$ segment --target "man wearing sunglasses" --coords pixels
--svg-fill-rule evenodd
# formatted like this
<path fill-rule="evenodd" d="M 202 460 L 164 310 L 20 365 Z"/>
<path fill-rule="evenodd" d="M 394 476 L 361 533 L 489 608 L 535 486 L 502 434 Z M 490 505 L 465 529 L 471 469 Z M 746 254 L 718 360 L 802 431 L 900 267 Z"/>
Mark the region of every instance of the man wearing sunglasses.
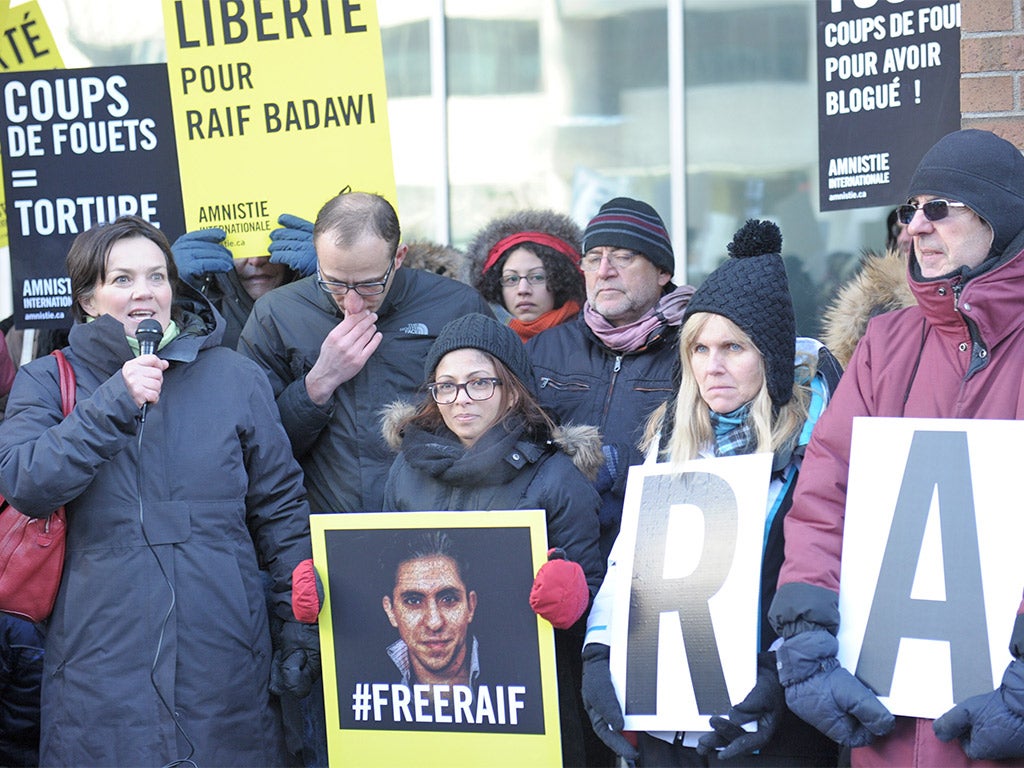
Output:
<path fill-rule="evenodd" d="M 969 765 L 976 761 L 1024 757 L 1024 618 L 1018 614 L 1010 640 L 1011 660 L 1001 689 L 965 700 L 935 721 L 892 716 L 871 691 L 837 663 L 835 634 L 840 620 L 837 598 L 852 423 L 857 416 L 885 417 L 1023 419 L 1024 407 L 1024 158 L 1014 145 L 987 131 L 962 130 L 944 136 L 924 155 L 910 182 L 908 200 L 897 212 L 912 239 L 907 280 L 919 304 L 872 318 L 829 407 L 815 426 L 785 528 L 785 560 L 769 615 L 783 642 L 776 654 L 789 708 L 840 743 L 853 747 L 852 765 Z M 946 630 L 968 619 L 959 615 Z"/>

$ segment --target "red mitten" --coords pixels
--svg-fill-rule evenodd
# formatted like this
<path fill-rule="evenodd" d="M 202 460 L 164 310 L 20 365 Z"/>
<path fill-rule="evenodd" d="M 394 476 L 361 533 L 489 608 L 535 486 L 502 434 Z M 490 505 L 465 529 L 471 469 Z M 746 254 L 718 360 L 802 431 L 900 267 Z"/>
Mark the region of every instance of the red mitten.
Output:
<path fill-rule="evenodd" d="M 292 578 L 292 606 L 293 614 L 297 621 L 308 624 L 316 623 L 323 603 L 324 593 L 322 584 L 314 566 L 312 559 L 306 559 L 298 564 L 293 571 Z"/>
<path fill-rule="evenodd" d="M 549 553 L 549 561 L 542 565 L 535 578 L 530 595 L 530 605 L 534 612 L 550 622 L 556 629 L 568 629 L 581 617 L 588 607 L 590 596 L 589 589 L 582 567 L 577 563 L 565 559 L 565 553 L 560 549 L 551 549 Z"/>

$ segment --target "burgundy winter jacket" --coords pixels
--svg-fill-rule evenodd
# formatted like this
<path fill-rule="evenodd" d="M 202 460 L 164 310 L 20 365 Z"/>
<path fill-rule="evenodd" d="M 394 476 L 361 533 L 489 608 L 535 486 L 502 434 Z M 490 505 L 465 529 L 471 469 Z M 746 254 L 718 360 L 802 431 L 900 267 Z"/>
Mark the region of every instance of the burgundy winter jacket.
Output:
<path fill-rule="evenodd" d="M 861 416 L 890 417 L 1024 419 L 1024 231 L 1020 232 L 994 267 L 969 279 L 962 274 L 927 280 L 911 277 L 910 286 L 920 305 L 880 315 L 871 321 L 848 366 L 831 403 L 818 422 L 806 454 L 792 509 L 785 521 L 786 554 L 779 581 L 780 590 L 772 609 L 773 622 L 780 626 L 810 622 L 828 627 L 838 622 L 837 601 L 853 417 Z M 946 744 L 936 740 L 929 720 L 898 718 L 895 733 L 853 752 L 853 765 L 986 765 L 968 760 L 957 742 Z"/>

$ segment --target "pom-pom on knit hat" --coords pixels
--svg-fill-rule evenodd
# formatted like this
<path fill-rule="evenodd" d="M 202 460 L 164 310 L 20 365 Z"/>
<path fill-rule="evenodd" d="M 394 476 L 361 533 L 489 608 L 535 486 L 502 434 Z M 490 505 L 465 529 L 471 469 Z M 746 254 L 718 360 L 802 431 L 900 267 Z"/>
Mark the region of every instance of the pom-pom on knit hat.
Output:
<path fill-rule="evenodd" d="M 734 234 L 732 242 L 727 247 L 730 257 L 707 277 L 691 298 L 684 313 L 684 325 L 692 314 L 703 312 L 721 315 L 732 321 L 748 335 L 764 358 L 768 393 L 775 407 L 782 406 L 791 399 L 794 379 L 795 339 L 796 335 L 794 311 L 781 251 L 782 239 L 778 226 L 772 222 L 750 219 Z"/>
<path fill-rule="evenodd" d="M 927 194 L 965 203 L 991 226 L 994 234 L 990 255 L 1001 254 L 1024 226 L 1024 157 L 1014 145 L 989 131 L 966 129 L 947 134 L 928 150 L 922 158 L 909 184 L 908 196 Z"/>
<path fill-rule="evenodd" d="M 503 363 L 530 391 L 534 392 L 534 373 L 523 343 L 517 334 L 510 328 L 492 318 L 479 313 L 471 313 L 452 320 L 445 325 L 427 354 L 424 371 L 425 380 L 432 381 L 436 368 L 442 357 L 448 353 L 457 349 L 470 348 L 481 350 L 492 355 Z"/>
<path fill-rule="evenodd" d="M 675 265 L 673 248 L 665 225 L 658 213 L 647 203 L 629 198 L 619 197 L 606 202 L 588 224 L 583 237 L 583 254 L 593 248 L 603 246 L 633 250 L 643 255 L 658 268 L 674 275 Z"/>

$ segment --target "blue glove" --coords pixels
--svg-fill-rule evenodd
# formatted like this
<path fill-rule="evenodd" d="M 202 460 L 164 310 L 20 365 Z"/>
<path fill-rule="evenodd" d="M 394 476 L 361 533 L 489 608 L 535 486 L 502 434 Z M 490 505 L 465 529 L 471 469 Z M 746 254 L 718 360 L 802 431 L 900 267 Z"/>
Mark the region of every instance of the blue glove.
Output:
<path fill-rule="evenodd" d="M 611 679 L 609 662 L 610 650 L 608 646 L 600 643 L 589 643 L 584 648 L 582 656 L 583 662 L 581 693 L 585 709 L 599 738 L 614 752 L 628 762 L 633 763 L 638 757 L 638 751 L 622 734 L 624 719 Z"/>
<path fill-rule="evenodd" d="M 171 248 L 180 277 L 187 280 L 204 274 L 229 272 L 234 269 L 234 262 L 231 251 L 222 244 L 227 235 L 222 228 L 208 228 L 185 233 L 174 242 Z"/>
<path fill-rule="evenodd" d="M 619 459 L 618 450 L 616 445 L 602 444 L 601 448 L 605 461 L 598 470 L 598 474 L 593 484 L 598 493 L 603 494 L 611 490 L 615 483 L 619 470 Z"/>
<path fill-rule="evenodd" d="M 271 231 L 271 242 L 269 249 L 271 263 L 283 263 L 303 277 L 313 274 L 317 269 L 317 260 L 313 242 L 313 224 L 305 219 L 288 214 L 281 214 L 278 218 L 278 222 L 281 226 Z"/>
<path fill-rule="evenodd" d="M 784 640 L 776 652 L 780 682 L 784 686 L 786 702 L 790 710 L 830 738 L 842 745 L 853 747 L 865 746 L 871 742 L 874 736 L 883 736 L 895 727 L 895 718 L 880 702 L 872 691 L 840 665 L 837 658 L 838 642 L 832 634 L 823 629 L 814 629 L 798 633 Z"/>
<path fill-rule="evenodd" d="M 320 677 L 321 664 L 318 626 L 291 621 L 284 621 L 277 639 L 271 667 L 270 692 L 276 695 L 288 694 L 297 698 L 303 698 L 309 694 L 315 681 Z"/>
<path fill-rule="evenodd" d="M 947 742 L 959 737 L 964 753 L 973 760 L 996 760 L 1024 757 L 1024 661 L 1014 658 L 1004 673 L 1001 686 L 996 690 L 968 698 L 934 721 L 933 730 L 939 739 Z"/>
<path fill-rule="evenodd" d="M 696 749 L 700 755 L 707 757 L 716 752 L 719 760 L 726 760 L 751 754 L 765 746 L 772 738 L 785 712 L 785 692 L 779 680 L 775 652 L 758 653 L 757 662 L 757 675 L 755 686 L 743 701 L 729 709 L 728 718 L 717 716 L 710 717 L 710 723 L 714 731 L 703 735 L 699 740 Z M 756 732 L 747 732 L 740 725 L 756 720 L 758 728 Z"/>

